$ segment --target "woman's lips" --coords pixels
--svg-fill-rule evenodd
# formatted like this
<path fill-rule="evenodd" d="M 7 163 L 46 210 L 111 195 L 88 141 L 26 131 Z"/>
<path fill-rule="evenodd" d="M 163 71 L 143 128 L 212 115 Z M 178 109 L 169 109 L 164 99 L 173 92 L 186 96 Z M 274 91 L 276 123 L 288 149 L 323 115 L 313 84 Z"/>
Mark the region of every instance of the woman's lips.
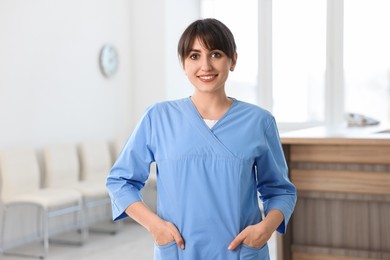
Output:
<path fill-rule="evenodd" d="M 217 74 L 213 75 L 204 75 L 198 76 L 199 79 L 204 82 L 209 82 L 214 80 L 217 76 Z"/>

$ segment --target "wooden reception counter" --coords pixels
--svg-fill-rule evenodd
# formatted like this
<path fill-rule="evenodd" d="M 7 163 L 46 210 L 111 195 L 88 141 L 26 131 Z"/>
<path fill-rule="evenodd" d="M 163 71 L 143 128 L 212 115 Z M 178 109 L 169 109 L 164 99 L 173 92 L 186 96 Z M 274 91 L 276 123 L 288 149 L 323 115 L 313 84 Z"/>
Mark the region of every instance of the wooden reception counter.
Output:
<path fill-rule="evenodd" d="M 386 133 L 385 129 L 378 127 L 354 128 L 341 127 L 332 129 L 326 128 L 315 128 L 287 133 L 281 135 L 282 142 L 289 168 L 290 177 L 298 192 L 298 201 L 287 232 L 285 236 L 278 236 L 278 259 L 289 260 L 333 260 L 390 259 L 390 133 Z"/>

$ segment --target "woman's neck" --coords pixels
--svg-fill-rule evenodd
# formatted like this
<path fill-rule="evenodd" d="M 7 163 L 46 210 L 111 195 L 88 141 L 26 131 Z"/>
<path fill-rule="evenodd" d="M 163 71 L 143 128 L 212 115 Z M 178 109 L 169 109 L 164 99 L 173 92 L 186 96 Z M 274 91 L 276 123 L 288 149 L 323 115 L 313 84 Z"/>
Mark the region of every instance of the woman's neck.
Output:
<path fill-rule="evenodd" d="M 199 93 L 195 92 L 191 98 L 192 101 L 200 114 L 204 119 L 219 120 L 226 112 L 229 108 L 233 102 L 233 100 L 227 97 L 225 93 L 219 94 L 218 95 L 210 93 Z"/>

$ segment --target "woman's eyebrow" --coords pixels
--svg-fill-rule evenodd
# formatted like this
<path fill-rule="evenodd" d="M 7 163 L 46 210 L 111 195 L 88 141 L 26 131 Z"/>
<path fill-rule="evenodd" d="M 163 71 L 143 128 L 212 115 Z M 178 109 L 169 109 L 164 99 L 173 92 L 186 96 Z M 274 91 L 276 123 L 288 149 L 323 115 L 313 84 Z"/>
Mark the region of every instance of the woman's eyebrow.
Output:
<path fill-rule="evenodd" d="M 198 49 L 190 49 L 190 52 L 202 52 Z"/>

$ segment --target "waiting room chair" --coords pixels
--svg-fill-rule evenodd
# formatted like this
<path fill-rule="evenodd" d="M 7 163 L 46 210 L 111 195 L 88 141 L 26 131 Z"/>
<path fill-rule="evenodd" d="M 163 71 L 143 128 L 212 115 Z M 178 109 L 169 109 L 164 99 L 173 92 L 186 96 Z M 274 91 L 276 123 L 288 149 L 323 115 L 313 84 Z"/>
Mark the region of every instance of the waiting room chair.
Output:
<path fill-rule="evenodd" d="M 108 142 L 101 140 L 96 140 L 94 141 L 89 141 L 81 142 L 79 146 L 79 150 L 81 166 L 81 180 L 85 181 L 94 182 L 98 182 L 105 186 L 106 179 L 112 166 L 113 162 L 110 149 Z"/>
<path fill-rule="evenodd" d="M 90 213 L 91 209 L 109 203 L 108 193 L 104 184 L 100 181 L 95 180 L 91 177 L 92 180 L 87 179 L 81 180 L 80 166 L 80 162 L 77 145 L 73 144 L 58 144 L 44 147 L 43 150 L 44 166 L 47 180 L 46 185 L 47 187 L 73 189 L 79 191 L 82 195 L 85 208 L 84 210 L 88 220 L 88 228 L 89 230 L 92 223 Z M 97 158 L 97 165 L 102 158 Z"/>
<path fill-rule="evenodd" d="M 0 154 L 1 196 L 1 202 L 4 207 L 3 216 L 1 226 L 0 246 L 3 254 L 27 256 L 44 258 L 48 255 L 49 247 L 49 237 L 51 233 L 49 230 L 49 220 L 66 214 L 73 214 L 75 217 L 74 229 L 81 230 L 80 234 L 81 238 L 77 243 L 79 244 L 85 241 L 86 237 L 85 228 L 85 218 L 82 203 L 82 197 L 80 193 L 75 190 L 68 190 L 56 188 L 41 188 L 41 173 L 35 150 L 27 148 L 16 148 L 3 151 Z M 4 244 L 9 212 L 16 207 L 28 206 L 32 205 L 39 208 L 40 216 L 40 220 L 37 226 L 39 230 L 37 239 L 43 240 L 43 255 L 31 255 L 8 251 Z M 25 217 L 32 217 L 27 215 Z"/>

